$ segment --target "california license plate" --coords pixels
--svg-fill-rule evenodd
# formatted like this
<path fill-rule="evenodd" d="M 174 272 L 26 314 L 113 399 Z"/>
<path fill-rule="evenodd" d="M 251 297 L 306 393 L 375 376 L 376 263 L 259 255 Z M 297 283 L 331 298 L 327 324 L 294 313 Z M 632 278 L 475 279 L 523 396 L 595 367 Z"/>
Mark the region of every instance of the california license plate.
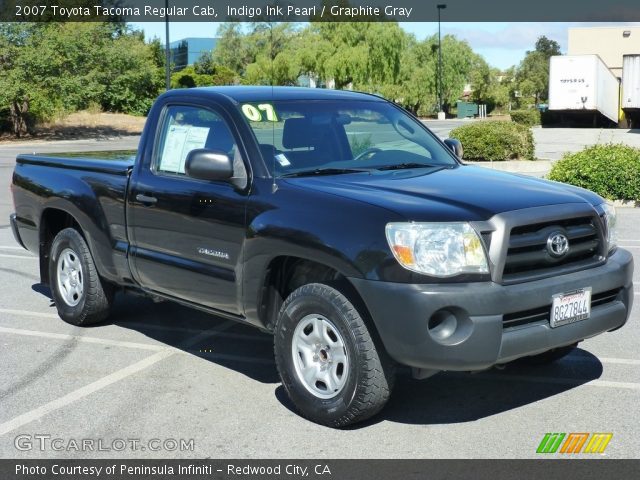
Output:
<path fill-rule="evenodd" d="M 590 317 L 591 307 L 591 298 L 592 288 L 589 287 L 577 290 L 560 294 L 553 295 L 552 300 L 552 304 L 550 320 L 550 326 L 553 328 L 587 319 Z"/>

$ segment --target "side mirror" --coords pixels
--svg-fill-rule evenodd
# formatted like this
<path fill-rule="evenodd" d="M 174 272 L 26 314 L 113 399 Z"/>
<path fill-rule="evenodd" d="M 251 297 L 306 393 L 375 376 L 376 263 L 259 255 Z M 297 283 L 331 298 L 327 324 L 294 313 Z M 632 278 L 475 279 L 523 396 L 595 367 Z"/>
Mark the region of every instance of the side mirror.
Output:
<path fill-rule="evenodd" d="M 444 140 L 444 142 L 460 160 L 461 159 L 463 158 L 463 148 L 462 143 L 458 140 L 454 138 L 449 138 Z"/>
<path fill-rule="evenodd" d="M 225 153 L 218 150 L 196 149 L 189 152 L 186 159 L 185 166 L 185 173 L 190 177 L 203 180 L 211 180 L 215 181 L 228 180 L 233 176 L 233 163 L 229 156 Z"/>

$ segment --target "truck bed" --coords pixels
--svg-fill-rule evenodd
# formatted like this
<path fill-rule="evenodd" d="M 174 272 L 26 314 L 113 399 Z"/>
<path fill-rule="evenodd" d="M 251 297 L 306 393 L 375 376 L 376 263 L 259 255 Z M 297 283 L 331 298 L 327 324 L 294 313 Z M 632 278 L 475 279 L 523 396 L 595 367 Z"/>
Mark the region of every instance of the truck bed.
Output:
<path fill-rule="evenodd" d="M 23 154 L 18 156 L 16 162 L 18 164 L 40 165 L 49 167 L 68 168 L 79 170 L 99 172 L 103 173 L 127 175 L 128 170 L 133 166 L 137 152 L 134 150 L 123 150 L 121 151 L 103 151 L 87 152 L 32 154 Z"/>
<path fill-rule="evenodd" d="M 16 161 L 12 187 L 14 194 L 17 224 L 25 247 L 34 253 L 39 254 L 47 235 L 47 222 L 56 222 L 56 212 L 68 212 L 83 228 L 96 263 L 108 280 L 121 281 L 129 276 L 129 270 L 126 262 L 127 240 L 125 206 L 129 173 L 135 161 L 136 151 L 111 151 L 105 152 L 64 153 L 19 155 Z"/>

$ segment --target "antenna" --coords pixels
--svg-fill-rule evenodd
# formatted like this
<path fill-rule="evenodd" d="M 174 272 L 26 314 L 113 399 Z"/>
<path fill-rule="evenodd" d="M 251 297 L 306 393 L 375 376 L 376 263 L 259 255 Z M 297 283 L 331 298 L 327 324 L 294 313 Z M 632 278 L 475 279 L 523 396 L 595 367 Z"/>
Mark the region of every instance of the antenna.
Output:
<path fill-rule="evenodd" d="M 270 46 L 270 73 L 271 93 L 272 97 L 271 101 L 273 106 L 274 100 L 274 54 L 273 27 L 273 23 L 269 17 Z M 275 147 L 275 121 L 272 121 L 272 145 L 273 149 L 272 154 L 272 174 L 273 180 L 272 189 L 272 193 L 276 193 L 278 187 L 276 181 L 276 170 Z"/>

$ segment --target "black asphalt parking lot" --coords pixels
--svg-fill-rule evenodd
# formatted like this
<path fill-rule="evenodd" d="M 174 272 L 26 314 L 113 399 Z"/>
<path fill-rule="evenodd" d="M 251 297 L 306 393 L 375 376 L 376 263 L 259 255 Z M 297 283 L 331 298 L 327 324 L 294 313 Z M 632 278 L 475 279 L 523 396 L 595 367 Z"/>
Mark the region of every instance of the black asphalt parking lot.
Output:
<path fill-rule="evenodd" d="M 532 458 L 545 432 L 610 432 L 614 434 L 604 456 L 611 458 L 636 458 L 640 443 L 640 425 L 636 419 L 640 395 L 640 312 L 635 308 L 625 328 L 584 341 L 576 352 L 552 366 L 534 367 L 518 364 L 479 373 L 442 373 L 426 381 L 413 381 L 407 372 L 402 372 L 390 403 L 382 413 L 370 421 L 345 430 L 333 430 L 310 423 L 295 414 L 279 382 L 273 359 L 271 338 L 258 331 L 176 305 L 120 294 L 110 321 L 90 328 L 77 328 L 62 322 L 57 316 L 47 289 L 38 283 L 38 260 L 15 243 L 7 219 L 13 210 L 9 187 L 16 152 L 130 148 L 132 141 L 125 141 L 0 145 L 0 383 L 0 456 L 4 458 L 188 458 Z M 640 209 L 619 209 L 619 242 L 640 262 Z M 640 285 L 633 298 L 640 302 Z"/>

